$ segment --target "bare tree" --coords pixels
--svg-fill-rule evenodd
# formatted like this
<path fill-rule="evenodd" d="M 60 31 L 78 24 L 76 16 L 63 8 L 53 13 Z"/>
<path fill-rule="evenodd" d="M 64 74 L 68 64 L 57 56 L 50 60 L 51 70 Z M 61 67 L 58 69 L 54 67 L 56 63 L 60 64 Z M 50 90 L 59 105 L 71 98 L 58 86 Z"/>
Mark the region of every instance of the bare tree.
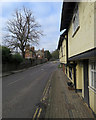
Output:
<path fill-rule="evenodd" d="M 31 10 L 24 7 L 22 8 L 24 9 L 20 10 L 17 9 L 14 14 L 12 19 L 10 20 L 8 20 L 6 29 L 7 31 L 7 36 L 6 34 L 5 39 L 7 43 L 6 43 L 9 47 L 14 48 L 19 48 L 21 50 L 23 58 L 25 58 L 25 50 L 27 45 L 33 43 L 38 44 L 39 40 L 41 35 L 43 35 L 41 30 L 40 29 L 41 26 L 36 22 L 32 12 Z"/>

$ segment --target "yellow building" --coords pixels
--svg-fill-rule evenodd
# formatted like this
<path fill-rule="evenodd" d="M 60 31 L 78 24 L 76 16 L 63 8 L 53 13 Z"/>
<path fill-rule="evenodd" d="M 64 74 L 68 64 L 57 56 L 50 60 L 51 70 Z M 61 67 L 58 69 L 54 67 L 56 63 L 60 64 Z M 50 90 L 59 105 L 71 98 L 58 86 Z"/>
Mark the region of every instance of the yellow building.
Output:
<path fill-rule="evenodd" d="M 62 12 L 61 17 L 61 22 L 60 31 L 65 30 L 66 30 L 61 36 L 60 37 L 58 46 L 59 52 L 60 61 L 63 65 L 65 70 L 64 70 L 68 77 L 72 82 L 74 85 L 77 92 L 81 92 L 82 97 L 84 100 L 96 114 L 96 33 L 95 29 L 96 25 L 96 3 L 94 2 L 63 2 Z M 63 36 L 63 41 L 61 38 L 62 35 L 64 36 L 64 35 L 66 31 L 66 39 Z"/>
<path fill-rule="evenodd" d="M 67 35 L 68 37 L 67 32 L 64 32 L 61 36 L 60 34 L 59 45 L 58 43 L 59 55 L 60 62 L 63 66 L 63 70 L 65 74 L 65 67 L 68 61 L 68 58 L 67 60 L 68 57 L 68 53 L 67 55 L 68 51 L 68 45 L 67 47 L 68 43 L 67 44 L 68 40 Z"/>

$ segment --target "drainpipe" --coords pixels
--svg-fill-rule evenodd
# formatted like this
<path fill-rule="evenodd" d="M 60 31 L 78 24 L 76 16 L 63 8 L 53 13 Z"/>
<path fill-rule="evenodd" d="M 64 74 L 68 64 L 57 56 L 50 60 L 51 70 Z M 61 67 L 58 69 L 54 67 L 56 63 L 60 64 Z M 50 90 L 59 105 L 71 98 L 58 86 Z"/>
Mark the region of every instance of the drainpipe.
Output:
<path fill-rule="evenodd" d="M 67 30 L 67 34 L 66 45 L 66 52 L 67 64 L 68 62 L 68 32 Z"/>

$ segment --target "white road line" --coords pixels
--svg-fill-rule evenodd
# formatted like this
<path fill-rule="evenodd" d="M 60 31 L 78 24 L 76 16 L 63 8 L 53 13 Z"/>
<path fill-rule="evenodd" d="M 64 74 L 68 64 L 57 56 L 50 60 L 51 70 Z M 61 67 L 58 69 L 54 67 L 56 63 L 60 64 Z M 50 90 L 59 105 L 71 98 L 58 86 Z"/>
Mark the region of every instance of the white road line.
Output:
<path fill-rule="evenodd" d="M 8 84 L 8 86 L 13 84 L 24 79 L 25 78 L 21 78 L 21 79 L 14 81 Z"/>

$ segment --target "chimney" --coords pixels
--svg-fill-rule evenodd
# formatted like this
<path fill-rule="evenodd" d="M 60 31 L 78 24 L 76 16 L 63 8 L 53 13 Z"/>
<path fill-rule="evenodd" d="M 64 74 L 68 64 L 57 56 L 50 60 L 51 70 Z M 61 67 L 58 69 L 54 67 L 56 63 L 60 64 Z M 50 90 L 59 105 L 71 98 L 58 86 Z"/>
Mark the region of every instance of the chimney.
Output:
<path fill-rule="evenodd" d="M 33 47 L 31 47 L 32 51 L 34 51 L 36 49 Z"/>
<path fill-rule="evenodd" d="M 42 50 L 43 54 L 44 52 L 44 47 Z"/>

